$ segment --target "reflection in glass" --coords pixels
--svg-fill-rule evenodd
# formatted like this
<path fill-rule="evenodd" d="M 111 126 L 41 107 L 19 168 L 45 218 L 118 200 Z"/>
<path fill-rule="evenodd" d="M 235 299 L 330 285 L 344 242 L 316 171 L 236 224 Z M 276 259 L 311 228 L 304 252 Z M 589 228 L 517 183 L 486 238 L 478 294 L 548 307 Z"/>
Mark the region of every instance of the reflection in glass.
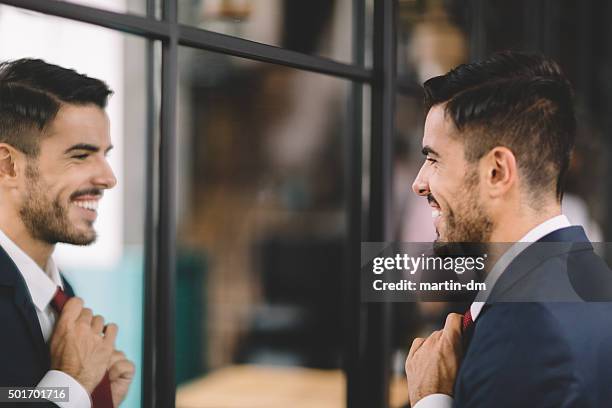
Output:
<path fill-rule="evenodd" d="M 111 124 L 111 137 L 114 148 L 109 155 L 109 162 L 118 180 L 117 187 L 106 192 L 98 210 L 99 216 L 96 225 L 98 240 L 90 246 L 78 247 L 61 244 L 57 246 L 54 258 L 76 292 L 95 313 L 103 315 L 107 322 L 116 322 L 120 329 L 116 344 L 136 365 L 137 371 L 129 393 L 121 407 L 135 408 L 140 406 L 141 383 L 142 320 L 143 245 L 145 165 L 144 161 L 146 112 L 144 75 L 145 40 L 98 27 L 42 15 L 6 6 L 0 6 L 0 61 L 22 58 L 39 58 L 103 80 L 114 90 L 107 109 Z"/>
<path fill-rule="evenodd" d="M 200 28 L 271 45 L 277 46 L 308 54 L 324 56 L 343 62 L 351 62 L 352 26 L 352 0 L 312 0 L 308 1 L 276 0 L 257 1 L 251 0 L 179 0 L 179 19 L 181 23 L 196 26 Z"/>
<path fill-rule="evenodd" d="M 238 406 L 252 406 L 253 401 L 267 401 L 266 407 L 317 406 L 317 397 L 344 406 L 344 382 L 341 370 L 342 324 L 341 320 L 343 247 L 346 233 L 343 173 L 345 132 L 348 128 L 347 101 L 350 83 L 344 80 L 272 65 L 183 48 L 180 52 L 181 72 L 179 95 L 179 204 L 177 312 L 177 382 L 196 381 L 179 387 L 177 406 L 221 407 L 234 400 Z M 295 386 L 307 393 L 296 396 Z"/>

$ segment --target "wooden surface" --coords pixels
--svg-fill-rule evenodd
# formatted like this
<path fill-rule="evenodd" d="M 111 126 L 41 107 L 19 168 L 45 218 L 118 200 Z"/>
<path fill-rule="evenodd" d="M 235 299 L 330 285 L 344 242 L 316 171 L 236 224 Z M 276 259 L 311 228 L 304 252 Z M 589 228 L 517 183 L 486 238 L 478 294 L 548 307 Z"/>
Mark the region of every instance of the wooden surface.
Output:
<path fill-rule="evenodd" d="M 345 377 L 341 370 L 320 370 L 314 369 L 242 365 L 226 367 L 177 388 L 176 408 L 345 408 Z M 391 406 L 399 408 L 407 401 L 407 391 L 405 381 L 402 377 L 393 380 L 391 388 Z"/>

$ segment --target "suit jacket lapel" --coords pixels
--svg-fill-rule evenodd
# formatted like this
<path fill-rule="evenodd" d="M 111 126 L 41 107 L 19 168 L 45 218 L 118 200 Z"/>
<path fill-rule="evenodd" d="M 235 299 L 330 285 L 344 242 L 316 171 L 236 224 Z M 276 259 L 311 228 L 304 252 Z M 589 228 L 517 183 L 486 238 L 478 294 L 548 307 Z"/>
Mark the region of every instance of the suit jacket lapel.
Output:
<path fill-rule="evenodd" d="M 19 312 L 24 323 L 27 327 L 35 347 L 35 351 L 38 355 L 44 367 L 50 366 L 50 360 L 49 351 L 46 346 L 36 311 L 32 300 L 24 279 L 14 263 L 0 245 L 0 285 L 12 287 L 14 296 L 13 299 L 15 305 Z"/>

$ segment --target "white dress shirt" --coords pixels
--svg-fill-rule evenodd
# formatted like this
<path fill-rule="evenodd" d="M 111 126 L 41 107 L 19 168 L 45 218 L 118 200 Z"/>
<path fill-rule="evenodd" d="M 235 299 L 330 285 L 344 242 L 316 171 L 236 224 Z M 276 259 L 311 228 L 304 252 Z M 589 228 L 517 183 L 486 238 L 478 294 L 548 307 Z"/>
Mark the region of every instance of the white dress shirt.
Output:
<path fill-rule="evenodd" d="M 536 241 L 554 231 L 571 226 L 568 218 L 564 215 L 558 215 L 540 224 L 531 230 L 504 253 L 490 271 L 485 280 L 486 287 L 491 289 L 509 264 L 528 246 L 523 243 L 531 243 Z M 413 408 L 451 408 L 453 403 L 453 398 L 445 394 L 430 394 L 417 402 Z M 485 303 L 489 292 L 482 292 L 478 293 L 470 308 L 471 315 L 474 322 L 476 321 Z"/>
<path fill-rule="evenodd" d="M 23 277 L 34 304 L 44 340 L 48 343 L 52 334 L 56 319 L 56 313 L 50 303 L 59 285 L 63 290 L 63 285 L 59 271 L 53 260 L 50 257 L 44 272 L 37 263 L 12 241 L 4 232 L 0 229 L 0 245 L 12 260 Z M 82 385 L 69 375 L 61 371 L 55 370 L 49 370 L 38 384 L 37 387 L 69 387 L 69 402 L 55 402 L 60 408 L 91 408 L 91 401 L 89 395 Z"/>

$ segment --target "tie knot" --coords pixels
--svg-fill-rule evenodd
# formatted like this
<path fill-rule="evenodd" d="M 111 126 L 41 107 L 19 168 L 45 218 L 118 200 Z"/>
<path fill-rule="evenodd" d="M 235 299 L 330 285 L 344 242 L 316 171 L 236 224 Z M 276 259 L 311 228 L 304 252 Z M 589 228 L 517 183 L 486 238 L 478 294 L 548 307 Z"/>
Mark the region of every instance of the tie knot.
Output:
<path fill-rule="evenodd" d="M 66 302 L 68 301 L 69 297 L 62 289 L 58 286 L 53 298 L 52 297 L 51 303 L 54 308 L 56 312 L 61 313 L 62 310 Z"/>

